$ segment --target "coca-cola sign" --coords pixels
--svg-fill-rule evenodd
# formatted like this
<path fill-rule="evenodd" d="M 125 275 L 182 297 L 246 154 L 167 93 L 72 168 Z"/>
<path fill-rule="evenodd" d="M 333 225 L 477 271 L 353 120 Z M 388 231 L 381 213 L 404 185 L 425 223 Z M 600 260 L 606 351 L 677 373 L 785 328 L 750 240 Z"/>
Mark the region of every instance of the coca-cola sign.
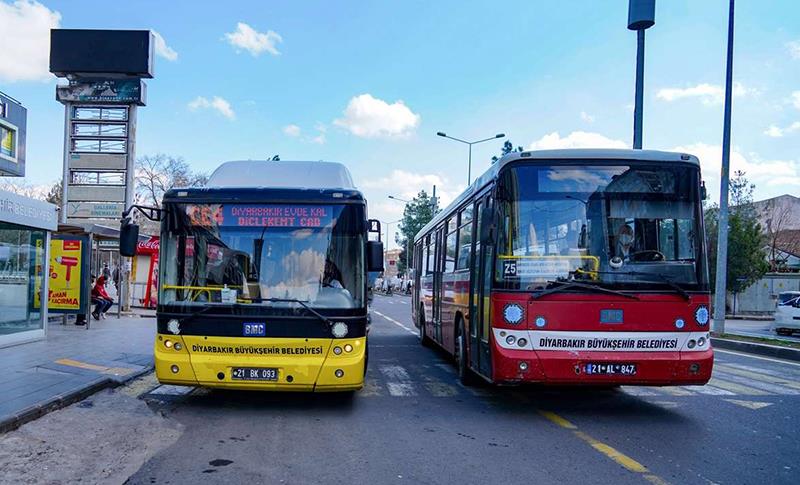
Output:
<path fill-rule="evenodd" d="M 157 236 L 151 236 L 149 240 L 145 241 L 139 241 L 137 244 L 137 254 L 157 254 L 159 251 L 159 244 L 160 238 Z"/>

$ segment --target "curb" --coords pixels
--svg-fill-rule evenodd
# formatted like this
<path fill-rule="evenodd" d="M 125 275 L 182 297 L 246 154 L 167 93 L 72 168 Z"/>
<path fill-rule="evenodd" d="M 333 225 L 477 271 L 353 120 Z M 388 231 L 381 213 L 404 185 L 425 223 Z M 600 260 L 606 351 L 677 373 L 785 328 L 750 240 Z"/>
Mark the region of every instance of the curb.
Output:
<path fill-rule="evenodd" d="M 53 396 L 36 404 L 23 409 L 15 414 L 0 418 L 0 434 L 4 434 L 41 417 L 53 411 L 63 408 L 80 401 L 104 389 L 117 387 L 153 370 L 151 365 L 138 372 L 132 373 L 126 381 L 118 382 L 109 377 L 99 377 L 81 387 L 65 393 Z"/>
<path fill-rule="evenodd" d="M 772 357 L 787 360 L 800 362 L 800 349 L 757 343 L 740 341 L 736 340 L 713 337 L 711 337 L 711 342 L 714 347 L 722 349 L 739 351 L 746 353 Z"/>

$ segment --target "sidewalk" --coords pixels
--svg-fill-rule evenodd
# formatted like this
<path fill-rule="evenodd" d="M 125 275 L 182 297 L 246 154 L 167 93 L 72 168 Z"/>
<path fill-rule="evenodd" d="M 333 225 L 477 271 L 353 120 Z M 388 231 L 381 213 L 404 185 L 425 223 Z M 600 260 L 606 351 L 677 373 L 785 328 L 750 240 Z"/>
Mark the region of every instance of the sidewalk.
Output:
<path fill-rule="evenodd" d="M 104 388 L 116 386 L 151 370 L 153 365 L 152 349 L 155 332 L 155 319 L 129 316 L 118 319 L 110 314 L 107 320 L 92 321 L 90 329 L 70 324 L 63 326 L 59 321 L 50 321 L 46 340 L 0 349 L 0 366 L 4 371 L 0 376 L 0 433 L 5 432 L 55 409 L 70 404 Z"/>

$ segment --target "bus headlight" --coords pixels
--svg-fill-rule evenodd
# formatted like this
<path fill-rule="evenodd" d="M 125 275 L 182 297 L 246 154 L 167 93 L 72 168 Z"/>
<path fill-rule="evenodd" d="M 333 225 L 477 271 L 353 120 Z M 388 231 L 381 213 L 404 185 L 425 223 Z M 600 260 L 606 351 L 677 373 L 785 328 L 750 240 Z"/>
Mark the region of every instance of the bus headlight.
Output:
<path fill-rule="evenodd" d="M 506 323 L 514 325 L 519 324 L 523 320 L 524 312 L 522 308 L 519 304 L 515 303 L 506 304 L 503 310 L 503 317 Z"/>
<path fill-rule="evenodd" d="M 174 345 L 174 349 L 177 351 L 180 351 L 182 349 L 182 345 L 178 342 L 177 341 Z"/>
<path fill-rule="evenodd" d="M 336 346 L 333 349 L 333 353 L 337 355 L 340 355 L 342 353 L 342 349 L 340 347 Z"/>
<path fill-rule="evenodd" d="M 699 347 L 703 347 L 706 343 L 706 338 L 704 337 L 700 337 L 697 342 L 697 344 Z"/>
<path fill-rule="evenodd" d="M 696 344 L 696 342 L 694 339 L 690 339 L 687 344 L 687 346 L 690 350 L 691 349 L 695 348 Z"/>
<path fill-rule="evenodd" d="M 164 346 L 167 348 L 172 348 L 173 342 L 170 340 L 168 339 L 164 341 Z"/>
<path fill-rule="evenodd" d="M 333 336 L 337 338 L 344 338 L 348 333 L 349 329 L 347 324 L 343 322 L 335 322 L 331 328 Z"/>
<path fill-rule="evenodd" d="M 510 345 L 514 345 L 516 339 L 514 335 L 509 335 L 506 339 L 507 344 Z"/>
<path fill-rule="evenodd" d="M 352 346 L 353 345 L 348 344 L 344 345 L 344 351 L 348 353 L 352 352 L 353 348 Z"/>
<path fill-rule="evenodd" d="M 696 321 L 699 325 L 703 326 L 707 324 L 709 320 L 709 311 L 707 307 L 700 305 L 696 310 L 694 316 Z"/>

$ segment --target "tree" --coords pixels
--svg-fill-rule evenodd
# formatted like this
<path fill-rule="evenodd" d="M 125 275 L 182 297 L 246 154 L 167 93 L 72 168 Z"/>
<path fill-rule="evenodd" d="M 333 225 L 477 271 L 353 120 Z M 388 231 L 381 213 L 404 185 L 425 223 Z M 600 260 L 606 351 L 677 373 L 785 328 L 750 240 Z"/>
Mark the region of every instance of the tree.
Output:
<path fill-rule="evenodd" d="M 202 172 L 195 172 L 191 170 L 188 163 L 181 158 L 163 154 L 150 155 L 138 158 L 135 174 L 135 185 L 136 203 L 148 206 L 160 208 L 164 194 L 169 190 L 176 187 L 185 187 L 204 186 L 208 180 L 208 175 Z M 144 234 L 157 234 L 159 230 L 158 223 L 142 217 L 140 213 L 135 211 L 133 216 L 135 221 L 139 223 Z"/>
<path fill-rule="evenodd" d="M 59 180 L 52 185 L 49 190 L 45 197 L 46 201 L 57 206 L 57 207 L 61 207 L 62 203 L 63 190 L 62 185 L 62 181 Z"/>
<path fill-rule="evenodd" d="M 142 156 L 138 159 L 135 178 L 135 191 L 137 202 L 141 204 L 160 208 L 164 193 L 173 187 L 189 187 L 205 185 L 208 180 L 208 175 L 202 172 L 195 172 L 191 170 L 188 163 L 181 158 L 163 154 Z"/>
<path fill-rule="evenodd" d="M 0 190 L 4 190 L 21 196 L 43 200 L 45 195 L 44 193 L 46 189 L 41 186 L 36 186 L 31 184 L 23 178 L 13 177 L 2 177 L 0 180 Z"/>
<path fill-rule="evenodd" d="M 522 152 L 523 150 L 522 146 L 514 147 L 512 141 L 506 140 L 503 145 L 500 156 L 493 156 L 491 160 L 494 164 L 501 158 L 506 155 L 510 153 L 518 152 Z"/>
<path fill-rule="evenodd" d="M 788 250 L 795 250 L 800 245 L 800 241 L 794 241 L 794 235 L 797 231 L 790 231 L 792 223 L 793 214 L 791 205 L 785 204 L 780 204 L 780 199 L 772 199 L 766 204 L 761 215 L 765 225 L 764 229 L 768 252 L 769 270 L 773 272 L 781 270 L 786 261 L 781 258 L 781 252 Z"/>
<path fill-rule="evenodd" d="M 398 269 L 399 272 L 405 272 L 408 267 L 413 264 L 413 255 L 409 259 L 407 253 L 408 241 L 413 241 L 414 236 L 434 217 L 432 197 L 429 197 L 425 190 L 422 190 L 405 206 L 402 220 L 399 224 L 399 234 L 396 235 L 395 239 L 397 243 L 401 248 L 401 252 L 399 256 Z"/>
<path fill-rule="evenodd" d="M 754 210 L 752 194 L 755 186 L 747 180 L 745 172 L 737 171 L 731 180 L 729 197 L 730 205 L 726 285 L 729 292 L 736 293 L 741 292 L 763 276 L 769 268 L 764 250 L 764 238 Z M 715 284 L 716 272 L 717 244 L 719 228 L 719 207 L 715 203 L 705 209 L 705 224 L 707 236 L 708 256 L 712 290 Z"/>

